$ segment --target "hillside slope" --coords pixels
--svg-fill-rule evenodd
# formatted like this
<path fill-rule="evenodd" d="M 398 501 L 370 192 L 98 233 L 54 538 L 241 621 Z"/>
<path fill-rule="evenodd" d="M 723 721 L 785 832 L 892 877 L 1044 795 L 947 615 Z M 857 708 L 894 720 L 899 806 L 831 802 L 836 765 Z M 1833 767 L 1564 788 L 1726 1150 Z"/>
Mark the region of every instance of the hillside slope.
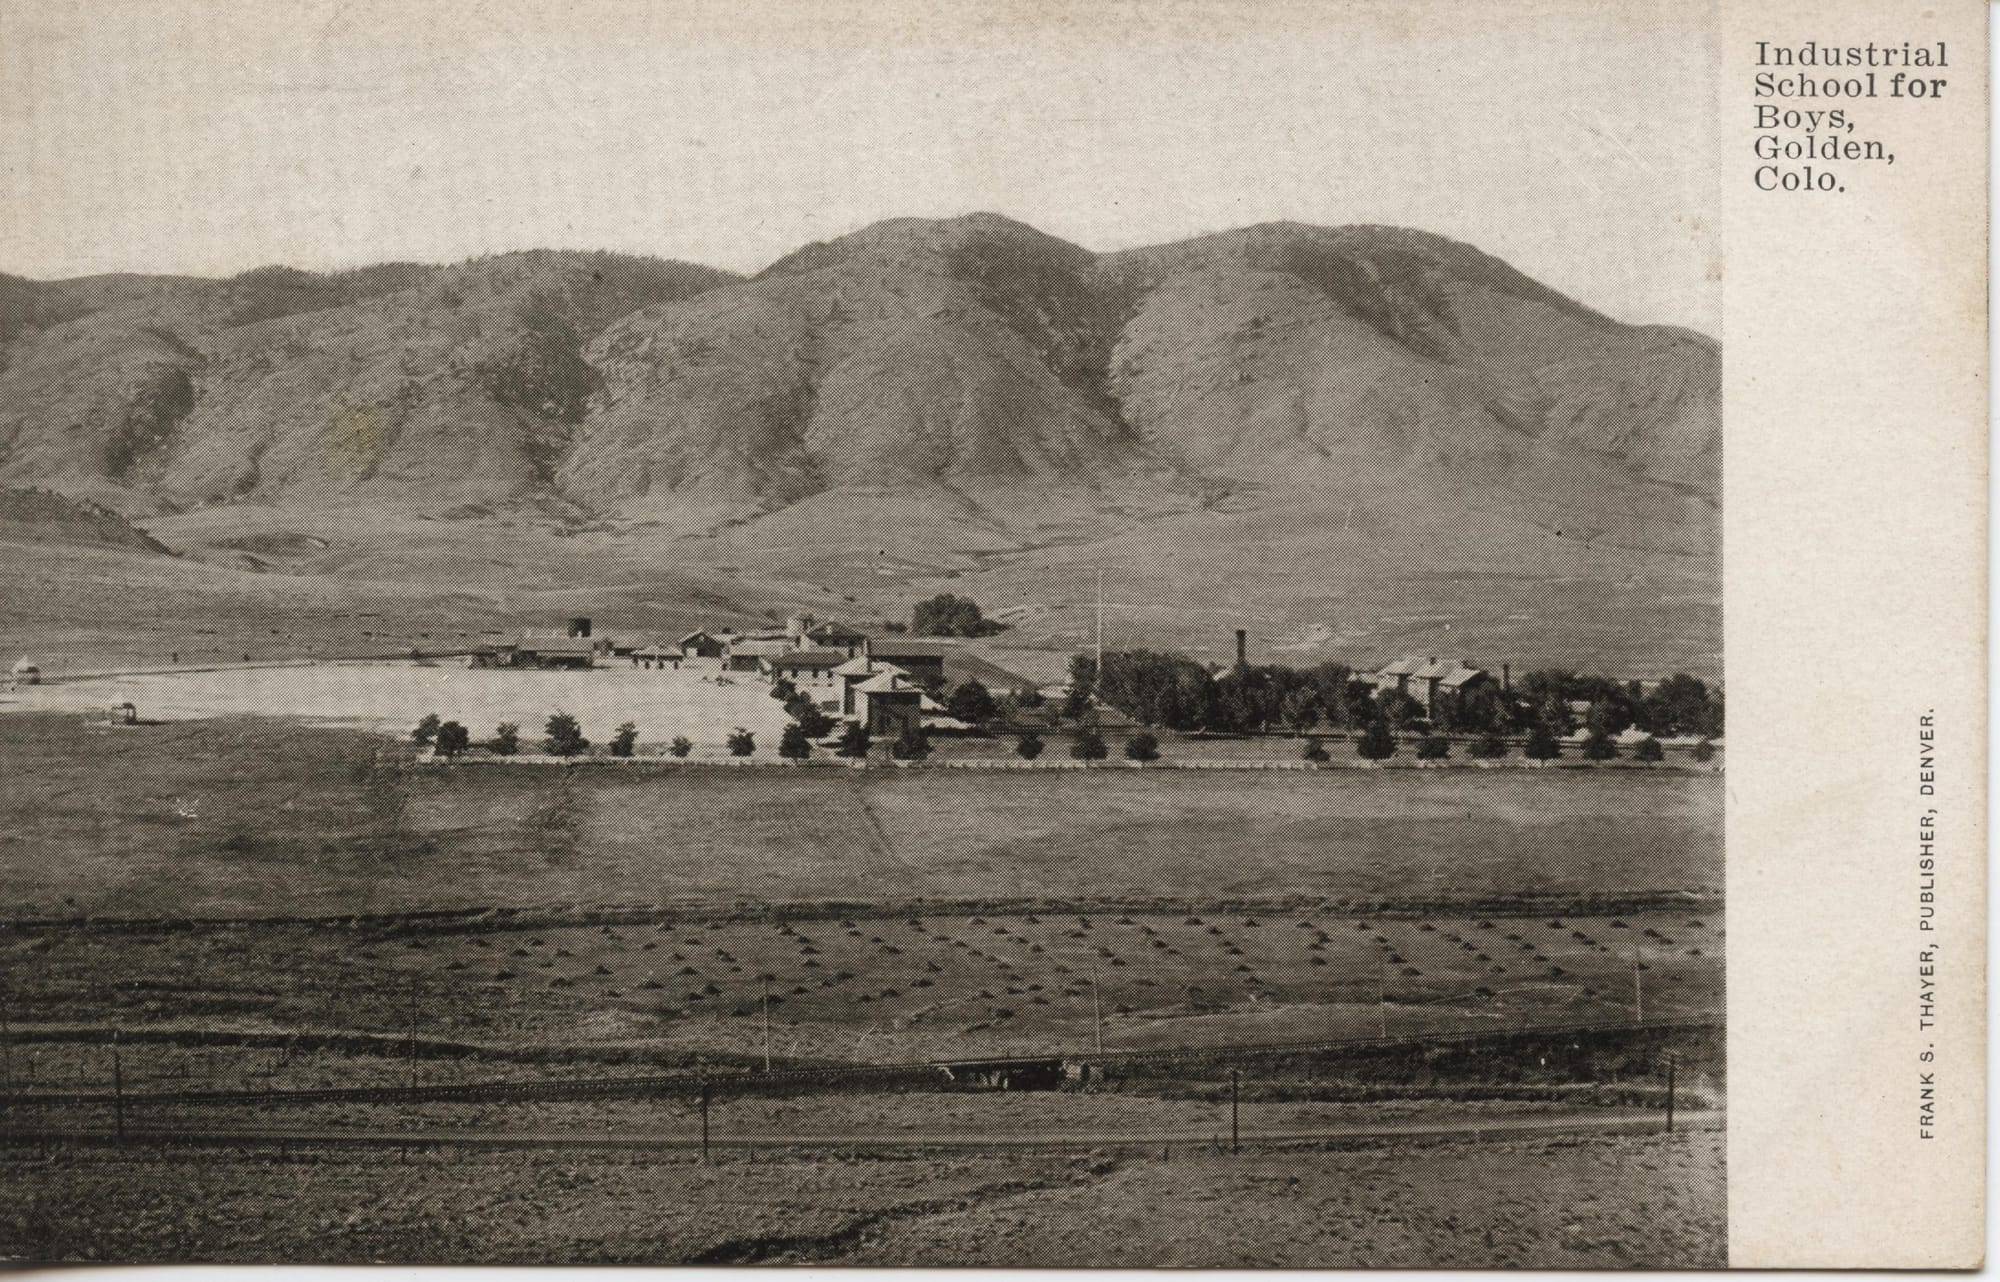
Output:
<path fill-rule="evenodd" d="M 272 268 L 222 282 L 165 281 L 148 288 L 123 279 L 10 289 L 0 370 L 0 477 L 96 494 L 129 506 L 151 499 L 173 505 L 251 498 L 297 503 L 360 499 L 442 510 L 539 493 L 598 380 L 578 354 L 585 336 L 639 307 L 731 279 L 707 268 L 610 255 L 537 252 L 484 259 L 446 268 L 387 266 L 326 278 Z"/>

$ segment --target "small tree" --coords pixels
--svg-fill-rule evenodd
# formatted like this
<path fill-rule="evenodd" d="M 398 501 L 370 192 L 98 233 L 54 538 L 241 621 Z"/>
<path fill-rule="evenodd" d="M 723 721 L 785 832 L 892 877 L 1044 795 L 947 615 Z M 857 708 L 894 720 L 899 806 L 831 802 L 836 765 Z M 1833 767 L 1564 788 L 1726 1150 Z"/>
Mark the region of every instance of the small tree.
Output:
<path fill-rule="evenodd" d="M 1027 761 L 1034 761 L 1043 753 L 1045 745 L 1042 739 L 1030 730 L 1021 734 L 1015 744 L 1016 755 Z"/>
<path fill-rule="evenodd" d="M 1102 737 L 1095 728 L 1085 726 L 1073 736 L 1070 746 L 1070 756 L 1076 760 L 1086 762 L 1102 760 L 1108 755 L 1108 750 Z"/>
<path fill-rule="evenodd" d="M 1301 687 L 1285 695 L 1282 706 L 1282 714 L 1296 736 L 1310 732 L 1319 722 L 1322 714 L 1317 692 L 1309 687 Z"/>
<path fill-rule="evenodd" d="M 929 755 L 931 748 L 928 738 L 920 724 L 913 720 L 905 722 L 899 736 L 891 743 L 891 755 L 898 760 L 910 761 L 921 760 Z"/>
<path fill-rule="evenodd" d="M 810 757 L 812 749 L 811 738 L 799 723 L 794 722 L 784 727 L 777 751 L 782 758 L 793 761 L 803 761 Z"/>
<path fill-rule="evenodd" d="M 553 755 L 567 757 L 577 755 L 587 750 L 590 745 L 575 717 L 564 712 L 556 712 L 550 716 L 545 724 L 544 750 Z"/>
<path fill-rule="evenodd" d="M 858 722 L 850 722 L 843 731 L 836 751 L 839 756 L 858 760 L 866 758 L 871 746 L 871 736 L 866 727 Z"/>
<path fill-rule="evenodd" d="M 794 719 L 809 739 L 816 740 L 823 738 L 832 731 L 834 724 L 833 718 L 825 712 L 815 703 L 808 702 L 806 706 L 793 713 Z"/>
<path fill-rule="evenodd" d="M 1617 744 L 1600 726 L 1589 730 L 1583 741 L 1582 752 L 1585 759 L 1593 761 L 1602 761 L 1614 759 L 1619 755 Z"/>
<path fill-rule="evenodd" d="M 620 725 L 609 742 L 609 753 L 615 757 L 632 757 L 638 736 L 636 725 L 629 721 Z"/>
<path fill-rule="evenodd" d="M 460 723 L 454 720 L 442 722 L 437 728 L 434 744 L 434 750 L 438 756 L 449 758 L 455 757 L 466 751 L 470 745 L 469 731 Z"/>
<path fill-rule="evenodd" d="M 504 722 L 499 724 L 487 746 L 490 751 L 497 755 L 510 756 L 517 752 L 519 747 L 519 726 L 515 723 Z"/>
<path fill-rule="evenodd" d="M 1656 763 L 1664 761 L 1664 749 L 1657 738 L 1649 735 L 1637 743 L 1634 752 L 1634 759 L 1641 762 Z"/>
<path fill-rule="evenodd" d="M 1710 739 L 1704 738 L 1698 742 L 1691 751 L 1692 759 L 1699 763 L 1707 763 L 1713 759 L 1715 752 L 1715 746 Z"/>
<path fill-rule="evenodd" d="M 691 740 L 683 735 L 677 735 L 670 741 L 669 750 L 675 758 L 684 758 L 690 754 L 693 745 Z"/>
<path fill-rule="evenodd" d="M 798 693 L 795 684 L 787 678 L 780 677 L 773 682 L 769 691 L 770 697 L 782 704 L 788 704 Z"/>
<path fill-rule="evenodd" d="M 1159 755 L 1158 739 L 1150 733 L 1142 731 L 1128 738 L 1123 749 L 1126 758 L 1137 763 L 1145 763 L 1157 760 Z"/>
<path fill-rule="evenodd" d="M 1357 752 L 1360 757 L 1370 760 L 1385 760 L 1391 757 L 1396 750 L 1395 740 L 1387 722 L 1380 717 L 1369 722 L 1357 742 Z"/>
<path fill-rule="evenodd" d="M 1547 723 L 1539 721 L 1530 728 L 1522 750 L 1527 758 L 1535 760 L 1553 760 L 1560 757 L 1561 745 L 1554 731 Z"/>
<path fill-rule="evenodd" d="M 1417 752 L 1418 760 L 1443 760 L 1449 758 L 1450 744 L 1446 737 L 1436 734 L 1428 734 L 1419 741 Z"/>
<path fill-rule="evenodd" d="M 417 724 L 411 733 L 412 740 L 419 745 L 432 745 L 441 724 L 439 715 L 433 712 L 425 715 Z"/>
<path fill-rule="evenodd" d="M 1506 756 L 1508 749 L 1505 739 L 1496 731 L 1490 731 L 1477 738 L 1468 750 L 1470 756 L 1481 759 L 1498 759 Z"/>
<path fill-rule="evenodd" d="M 754 734 L 748 729 L 741 727 L 734 727 L 726 739 L 726 747 L 731 756 L 746 757 L 752 755 L 755 750 Z"/>
<path fill-rule="evenodd" d="M 997 704 L 985 685 L 974 678 L 968 678 L 952 690 L 946 704 L 947 711 L 952 717 L 972 725 L 980 725 L 993 718 L 998 710 Z"/>
<path fill-rule="evenodd" d="M 1314 763 L 1324 763 L 1330 761 L 1330 755 L 1322 739 L 1315 737 L 1307 740 L 1302 756 L 1304 760 Z"/>

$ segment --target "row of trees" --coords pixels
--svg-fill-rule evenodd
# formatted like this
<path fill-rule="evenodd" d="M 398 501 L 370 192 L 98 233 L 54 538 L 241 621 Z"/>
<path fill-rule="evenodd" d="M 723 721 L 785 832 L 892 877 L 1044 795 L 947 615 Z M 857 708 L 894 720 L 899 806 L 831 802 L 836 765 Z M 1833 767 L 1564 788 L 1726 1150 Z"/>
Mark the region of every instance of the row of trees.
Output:
<path fill-rule="evenodd" d="M 1558 737 L 1579 729 L 1574 703 L 1590 704 L 1582 728 L 1608 737 L 1634 727 L 1654 736 L 1689 735 L 1712 739 L 1723 732 L 1723 692 L 1688 674 L 1676 674 L 1648 690 L 1636 681 L 1623 682 L 1561 670 L 1531 671 L 1509 692 L 1486 680 L 1460 693 L 1440 692 L 1430 712 L 1406 691 L 1377 688 L 1343 664 L 1326 663 L 1307 668 L 1268 665 L 1210 669 L 1179 653 L 1132 650 L 1105 652 L 1102 670 L 1090 655 L 1073 656 L 1065 712 L 1079 716 L 1093 697 L 1143 724 L 1186 732 L 1267 733 L 1283 727 L 1303 736 L 1320 727 L 1360 730 L 1382 722 L 1392 731 L 1473 734 L 1531 733 L 1539 727 Z"/>
<path fill-rule="evenodd" d="M 1399 743 L 1384 721 L 1372 723 L 1356 740 L 1356 754 L 1364 759 L 1385 760 L 1395 755 Z M 1529 731 L 1522 745 L 1523 757 L 1534 760 L 1554 760 L 1562 757 L 1563 743 L 1547 725 L 1537 725 Z M 1579 748 L 1584 760 L 1603 761 L 1620 758 L 1621 751 L 1616 739 L 1605 732 L 1594 730 L 1587 732 Z M 1476 759 L 1503 759 L 1509 752 L 1509 742 L 1496 731 L 1477 736 L 1467 747 L 1467 756 Z M 1443 760 L 1451 756 L 1452 740 L 1435 732 L 1422 735 L 1416 742 L 1416 757 L 1420 760 Z M 1632 759 L 1643 763 L 1664 761 L 1664 748 L 1658 738 L 1649 735 L 1632 746 Z M 1322 762 L 1331 758 L 1322 740 L 1310 739 L 1304 752 L 1305 760 Z M 1713 759 L 1714 745 L 1704 737 L 1692 751 L 1693 759 L 1701 763 Z"/>
<path fill-rule="evenodd" d="M 456 720 L 443 720 L 434 712 L 423 717 L 411 732 L 412 741 L 431 748 L 438 756 L 450 758 L 463 754 L 473 746 L 469 730 Z M 575 716 L 558 711 L 546 719 L 541 747 L 549 755 L 569 757 L 585 754 L 592 746 Z M 501 722 L 488 739 L 478 746 L 497 756 L 513 756 L 521 750 L 522 743 L 519 723 Z M 605 747 L 613 757 L 632 757 L 639 736 L 636 725 L 629 721 L 619 725 Z M 668 748 L 675 757 L 685 757 L 692 751 L 693 742 L 684 736 L 675 736 Z M 753 740 L 742 755 L 755 749 Z M 747 739 L 750 732 L 737 731 Z"/>

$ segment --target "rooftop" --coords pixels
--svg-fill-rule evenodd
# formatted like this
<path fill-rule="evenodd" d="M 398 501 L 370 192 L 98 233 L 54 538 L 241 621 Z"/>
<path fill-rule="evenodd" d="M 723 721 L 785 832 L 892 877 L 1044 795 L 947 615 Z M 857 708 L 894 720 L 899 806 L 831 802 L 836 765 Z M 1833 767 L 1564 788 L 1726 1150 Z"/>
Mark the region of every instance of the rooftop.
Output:
<path fill-rule="evenodd" d="M 780 655 L 771 660 L 772 668 L 813 669 L 835 670 L 851 662 L 843 650 L 807 648 Z"/>

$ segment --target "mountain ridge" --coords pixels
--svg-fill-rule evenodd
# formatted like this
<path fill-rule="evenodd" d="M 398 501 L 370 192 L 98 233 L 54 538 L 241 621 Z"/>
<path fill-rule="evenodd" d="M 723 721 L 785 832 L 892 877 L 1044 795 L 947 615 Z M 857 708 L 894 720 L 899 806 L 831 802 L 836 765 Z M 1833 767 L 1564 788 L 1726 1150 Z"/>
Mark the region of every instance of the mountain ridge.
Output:
<path fill-rule="evenodd" d="M 1690 330 L 1620 323 L 1467 244 L 1411 228 L 1270 223 L 1100 254 L 996 213 L 945 219 L 891 219 L 790 252 L 748 277 L 668 260 L 575 251 L 528 250 L 445 265 L 390 263 L 325 274 L 270 266 L 224 279 L 123 274 L 49 283 L 0 275 L 0 483 L 62 490 L 142 518 L 219 504 L 360 505 L 440 518 L 525 510 L 573 521 L 642 524 L 670 538 L 754 544 L 761 530 L 852 561 L 889 536 L 865 511 L 897 495 L 918 543 L 977 557 L 1102 538 L 1199 511 L 1222 495 L 1296 512 L 1480 511 L 1550 533 L 1673 555 L 1712 556 L 1719 475 L 1719 346 Z"/>

